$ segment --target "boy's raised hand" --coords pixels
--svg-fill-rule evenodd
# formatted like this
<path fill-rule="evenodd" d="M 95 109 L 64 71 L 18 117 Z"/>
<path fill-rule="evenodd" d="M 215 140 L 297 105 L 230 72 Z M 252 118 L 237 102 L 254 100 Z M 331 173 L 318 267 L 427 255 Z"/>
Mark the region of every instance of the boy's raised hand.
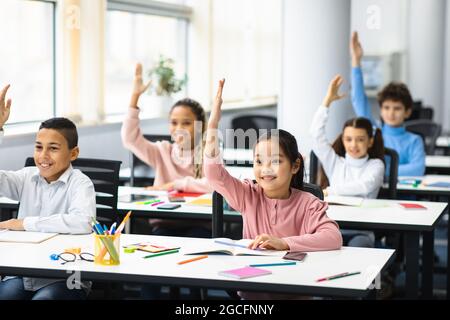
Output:
<path fill-rule="evenodd" d="M 222 95 L 225 82 L 225 79 L 223 79 L 219 81 L 219 85 L 218 89 L 212 108 L 208 124 L 208 128 L 215 129 L 217 129 L 221 116 L 221 108 L 223 101 Z"/>
<path fill-rule="evenodd" d="M 329 85 L 327 94 L 323 101 L 322 105 L 326 107 L 329 107 L 332 102 L 343 98 L 347 95 L 345 94 L 340 94 L 339 91 L 342 84 L 344 80 L 342 76 L 338 75 L 333 78 Z"/>
<path fill-rule="evenodd" d="M 358 34 L 356 31 L 352 33 L 352 35 L 350 43 L 350 49 L 352 60 L 352 66 L 355 67 L 359 67 L 361 64 L 361 60 L 363 56 L 363 49 L 361 43 L 360 43 Z"/>
<path fill-rule="evenodd" d="M 7 121 L 9 117 L 10 113 L 10 109 L 12 101 L 9 99 L 6 100 L 6 94 L 10 86 L 9 84 L 0 91 L 0 130 Z"/>
<path fill-rule="evenodd" d="M 143 68 L 141 63 L 137 63 L 135 69 L 135 74 L 133 82 L 133 89 L 131 103 L 131 107 L 137 107 L 137 103 L 139 98 L 149 87 L 151 83 L 151 79 L 148 83 L 144 84 L 143 79 L 142 72 L 143 74 Z"/>

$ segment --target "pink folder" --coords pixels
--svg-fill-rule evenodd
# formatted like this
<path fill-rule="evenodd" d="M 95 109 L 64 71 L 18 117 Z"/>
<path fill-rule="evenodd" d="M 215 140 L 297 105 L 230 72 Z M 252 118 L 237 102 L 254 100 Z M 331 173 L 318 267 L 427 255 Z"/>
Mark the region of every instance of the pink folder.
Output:
<path fill-rule="evenodd" d="M 267 275 L 273 273 L 269 270 L 268 270 L 252 267 L 244 267 L 242 268 L 241 268 L 229 270 L 219 272 L 219 275 L 223 275 L 224 276 L 238 279 L 242 279 L 260 276 Z"/>

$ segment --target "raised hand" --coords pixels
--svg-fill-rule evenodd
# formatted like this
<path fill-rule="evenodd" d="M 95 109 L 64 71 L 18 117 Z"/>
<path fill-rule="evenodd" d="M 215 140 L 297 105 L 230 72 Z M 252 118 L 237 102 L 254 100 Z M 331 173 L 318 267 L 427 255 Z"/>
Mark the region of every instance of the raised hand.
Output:
<path fill-rule="evenodd" d="M 11 103 L 12 103 L 11 99 L 6 99 L 6 95 L 10 85 L 5 86 L 0 92 L 0 129 L 1 129 L 8 119 L 10 114 Z"/>
<path fill-rule="evenodd" d="M 147 82 L 149 83 L 144 84 L 143 80 L 142 71 L 143 69 L 142 64 L 138 63 L 139 64 L 136 64 L 134 80 L 133 81 L 133 87 L 131 103 L 130 102 L 131 107 L 137 107 L 137 103 L 139 98 L 149 87 L 151 83 L 151 81 Z"/>
<path fill-rule="evenodd" d="M 339 91 L 342 84 L 344 80 L 343 80 L 342 76 L 338 75 L 333 78 L 333 79 L 330 83 L 328 89 L 327 94 L 323 101 L 322 105 L 326 107 L 329 107 L 332 102 L 343 98 L 347 95 L 345 94 L 340 94 Z"/>
<path fill-rule="evenodd" d="M 218 127 L 221 116 L 221 107 L 223 102 L 222 95 L 225 82 L 225 78 L 219 81 L 219 85 L 218 89 L 212 108 L 208 124 L 206 139 L 205 150 L 205 154 L 209 157 L 214 157 L 219 154 L 218 137 Z"/>
<path fill-rule="evenodd" d="M 350 50 L 352 58 L 352 66 L 355 67 L 359 67 L 361 64 L 361 60 L 363 56 L 363 49 L 359 40 L 358 33 L 353 31 L 350 43 Z"/>
<path fill-rule="evenodd" d="M 219 85 L 215 99 L 212 108 L 210 115 L 208 126 L 210 128 L 217 129 L 221 116 L 221 108 L 223 101 L 222 95 L 225 82 L 225 79 L 223 79 L 219 81 Z"/>

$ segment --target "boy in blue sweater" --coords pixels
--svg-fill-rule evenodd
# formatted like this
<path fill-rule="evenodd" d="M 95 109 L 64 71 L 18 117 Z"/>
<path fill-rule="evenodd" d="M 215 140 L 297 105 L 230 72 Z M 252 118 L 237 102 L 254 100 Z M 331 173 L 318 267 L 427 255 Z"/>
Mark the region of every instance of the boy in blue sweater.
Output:
<path fill-rule="evenodd" d="M 407 131 L 404 126 L 404 122 L 411 114 L 413 101 L 410 93 L 406 85 L 401 83 L 392 82 L 385 87 L 378 95 L 378 101 L 381 109 L 380 112 L 382 123 L 376 123 L 371 113 L 371 108 L 364 90 L 363 74 L 361 68 L 361 61 L 363 54 L 363 50 L 358 38 L 357 32 L 353 32 L 350 47 L 352 62 L 351 87 L 352 102 L 354 110 L 358 117 L 367 117 L 376 127 L 381 127 L 385 146 L 396 151 L 399 156 L 399 176 L 422 176 L 425 172 L 425 151 L 423 141 L 420 136 Z"/>

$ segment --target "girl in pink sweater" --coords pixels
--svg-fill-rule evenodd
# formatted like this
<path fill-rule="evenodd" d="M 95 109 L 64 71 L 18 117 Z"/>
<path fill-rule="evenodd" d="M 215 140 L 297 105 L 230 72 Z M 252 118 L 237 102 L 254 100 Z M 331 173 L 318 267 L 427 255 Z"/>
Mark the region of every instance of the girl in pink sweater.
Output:
<path fill-rule="evenodd" d="M 243 237 L 254 241 L 248 246 L 253 249 L 264 248 L 277 250 L 304 251 L 334 250 L 340 248 L 342 244 L 342 238 L 337 224 L 326 216 L 327 204 L 309 193 L 302 191 L 303 181 L 304 165 L 294 136 L 283 130 L 277 130 L 260 138 L 254 149 L 254 173 L 257 184 L 247 179 L 243 182 L 231 176 L 224 168 L 220 158 L 217 137 L 217 130 L 221 115 L 222 93 L 225 80 L 221 80 L 218 91 L 208 124 L 204 164 L 206 177 L 215 190 L 224 196 L 229 205 L 241 213 L 243 220 Z M 254 295 L 243 296 L 254 299 Z"/>
<path fill-rule="evenodd" d="M 138 102 L 140 97 L 148 88 L 151 83 L 144 84 L 142 78 L 142 65 L 138 64 L 136 68 L 133 91 L 128 114 L 123 124 L 121 132 L 123 145 L 144 162 L 156 170 L 153 190 L 170 190 L 174 189 L 187 192 L 207 193 L 212 191 L 203 175 L 202 160 L 202 137 L 206 127 L 205 112 L 199 103 L 191 99 L 184 99 L 177 102 L 172 108 L 170 114 L 170 133 L 174 142 L 163 141 L 154 143 L 145 139 L 140 129 L 139 111 Z M 194 139 L 196 134 L 199 139 Z"/>

